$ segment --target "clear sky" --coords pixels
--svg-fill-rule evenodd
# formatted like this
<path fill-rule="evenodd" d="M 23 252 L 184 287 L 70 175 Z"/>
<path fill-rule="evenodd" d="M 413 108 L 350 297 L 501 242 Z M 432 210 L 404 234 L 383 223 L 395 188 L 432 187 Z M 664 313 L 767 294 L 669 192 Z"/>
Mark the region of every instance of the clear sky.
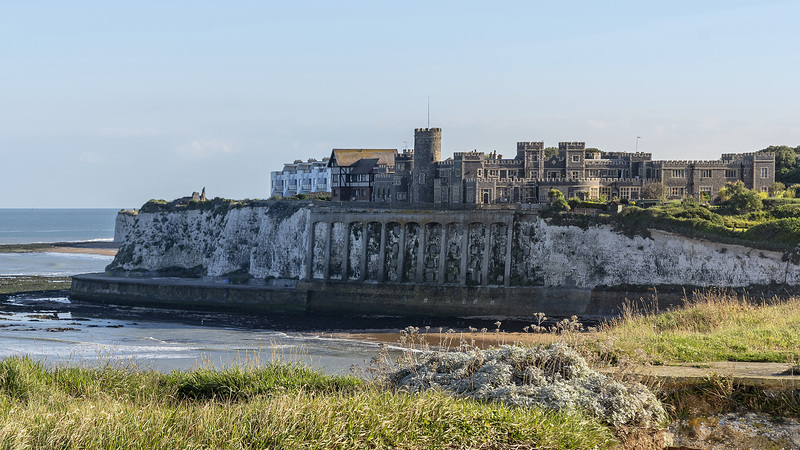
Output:
<path fill-rule="evenodd" d="M 269 174 L 291 160 L 328 157 L 332 148 L 402 148 L 413 143 L 413 128 L 427 126 L 426 102 L 430 96 L 430 126 L 443 128 L 443 156 L 474 149 L 514 156 L 516 141 L 543 141 L 550 147 L 561 141 L 585 141 L 587 146 L 612 151 L 633 151 L 636 145 L 657 159 L 717 159 L 722 152 L 749 152 L 771 145 L 800 145 L 800 49 L 800 2 L 759 0 L 629 1 L 234 1 L 0 1 L 0 207 L 138 207 L 150 198 L 175 199 L 206 187 L 208 197 L 269 198 Z"/>

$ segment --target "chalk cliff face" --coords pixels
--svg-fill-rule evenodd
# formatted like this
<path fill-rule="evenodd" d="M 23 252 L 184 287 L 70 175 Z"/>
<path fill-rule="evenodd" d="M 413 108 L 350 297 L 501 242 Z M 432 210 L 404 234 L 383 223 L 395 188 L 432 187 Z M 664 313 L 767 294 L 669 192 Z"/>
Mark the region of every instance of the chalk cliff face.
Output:
<path fill-rule="evenodd" d="M 128 210 L 120 210 L 116 216 L 115 225 L 114 242 L 122 243 L 126 241 L 130 232 L 132 231 L 136 216 L 136 211 Z"/>
<path fill-rule="evenodd" d="M 433 213 L 384 210 L 356 211 L 289 202 L 264 202 L 256 206 L 210 210 L 177 209 L 138 213 L 117 258 L 107 269 L 115 272 L 178 273 L 182 270 L 195 275 L 222 276 L 244 272 L 256 279 L 278 278 L 347 280 L 373 282 L 592 288 L 598 285 L 633 285 L 680 284 L 707 286 L 741 286 L 772 283 L 800 284 L 800 269 L 781 253 L 691 239 L 656 231 L 649 238 L 624 236 L 604 226 L 583 229 L 572 226 L 552 226 L 534 214 L 473 211 L 466 213 Z"/>
<path fill-rule="evenodd" d="M 114 261 L 107 269 L 112 271 L 133 272 L 174 272 L 184 269 L 197 275 L 220 276 L 239 271 L 248 273 L 257 278 L 298 278 L 305 273 L 305 250 L 307 246 L 309 209 L 283 203 L 275 203 L 270 206 L 233 208 L 221 212 L 217 210 L 197 210 L 141 212 L 137 215 L 132 228 Z"/>

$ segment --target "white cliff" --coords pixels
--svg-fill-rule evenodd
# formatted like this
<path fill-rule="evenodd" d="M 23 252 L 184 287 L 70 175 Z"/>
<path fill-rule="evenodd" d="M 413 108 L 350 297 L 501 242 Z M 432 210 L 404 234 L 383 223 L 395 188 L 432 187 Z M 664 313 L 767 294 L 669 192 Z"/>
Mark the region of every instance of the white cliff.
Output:
<path fill-rule="evenodd" d="M 222 276 L 233 273 L 246 273 L 257 279 L 273 278 L 324 279 L 326 267 L 329 279 L 342 279 L 342 254 L 332 250 L 349 242 L 347 261 L 354 278 L 380 276 L 378 252 L 382 231 L 363 233 L 368 222 L 395 223 L 383 231 L 384 246 L 396 242 L 397 223 L 408 223 L 402 211 L 387 211 L 364 218 L 343 208 L 337 211 L 337 219 L 329 225 L 314 218 L 314 206 L 297 202 L 261 202 L 250 206 L 215 208 L 163 208 L 150 212 L 142 211 L 136 216 L 117 257 L 108 270 L 116 272 L 164 273 L 185 270 L 195 275 Z M 590 227 L 586 230 L 573 226 L 553 226 L 535 215 L 520 216 L 512 211 L 506 217 L 518 222 L 512 243 L 511 285 L 591 288 L 598 285 L 649 285 L 746 286 L 752 284 L 786 283 L 796 285 L 800 282 L 799 266 L 785 259 L 784 253 L 688 238 L 654 230 L 649 237 L 628 237 L 613 231 L 607 226 Z M 481 220 L 482 210 L 464 215 L 462 227 L 438 227 L 460 233 L 447 241 L 447 254 L 472 259 L 468 251 L 476 238 L 466 231 L 469 224 Z M 448 280 L 458 279 L 461 268 L 451 260 L 447 270 L 460 271 L 456 275 L 448 274 Z M 506 260 L 501 256 L 493 256 L 490 266 L 504 265 Z M 361 259 L 366 256 L 366 275 L 360 273 Z M 422 251 L 439 252 L 439 246 L 430 246 Z M 413 243 L 416 236 L 408 235 L 404 241 Z M 364 221 L 355 229 L 346 224 Z M 468 246 L 463 250 L 457 248 L 465 239 Z M 429 260 L 438 260 L 437 254 L 429 253 Z M 413 216 L 417 221 L 421 215 L 418 210 Z M 384 274 L 385 279 L 397 279 L 392 275 Z M 309 255 L 315 264 L 309 269 Z M 498 244 L 506 239 L 491 239 Z M 323 263 L 327 253 L 330 261 Z"/>

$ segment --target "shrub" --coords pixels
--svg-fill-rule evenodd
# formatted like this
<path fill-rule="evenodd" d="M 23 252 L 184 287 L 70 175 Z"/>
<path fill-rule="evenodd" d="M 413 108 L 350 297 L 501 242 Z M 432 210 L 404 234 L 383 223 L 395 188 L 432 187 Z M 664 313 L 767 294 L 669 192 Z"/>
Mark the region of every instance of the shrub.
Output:
<path fill-rule="evenodd" d="M 771 241 L 776 242 L 793 245 L 800 244 L 800 218 L 794 217 L 780 219 L 760 224 L 752 227 L 747 230 L 744 235 L 745 239 L 757 241 L 762 240 L 766 237 Z"/>
<path fill-rule="evenodd" d="M 548 347 L 528 348 L 507 345 L 487 350 L 475 350 L 464 352 L 429 352 L 424 354 L 417 365 L 394 372 L 390 378 L 394 384 L 411 392 L 421 392 L 431 389 L 438 389 L 455 396 L 502 403 L 523 407 L 539 407 L 560 411 L 583 411 L 614 427 L 635 426 L 653 427 L 664 421 L 666 414 L 661 404 L 652 393 L 639 383 L 622 384 L 589 368 L 585 360 L 575 351 L 561 342 Z"/>

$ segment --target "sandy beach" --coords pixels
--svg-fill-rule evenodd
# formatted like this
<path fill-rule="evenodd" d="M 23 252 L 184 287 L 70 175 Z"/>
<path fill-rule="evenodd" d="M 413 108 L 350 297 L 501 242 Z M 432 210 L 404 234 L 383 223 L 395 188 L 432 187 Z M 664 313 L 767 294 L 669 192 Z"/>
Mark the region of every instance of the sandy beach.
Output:
<path fill-rule="evenodd" d="M 405 335 L 399 330 L 371 330 L 362 332 L 356 331 L 325 333 L 321 333 L 319 337 L 337 339 L 345 339 L 366 342 L 374 342 L 386 344 L 405 345 L 411 345 L 415 346 L 426 345 L 432 348 L 439 347 L 457 347 L 462 341 L 468 345 L 484 348 L 507 344 L 513 344 L 534 345 L 539 344 L 547 345 L 565 338 L 563 336 L 553 333 L 495 332 L 490 330 L 484 333 L 480 332 L 465 332 L 457 331 L 449 333 L 445 331 L 439 332 L 438 328 L 434 331 L 420 328 L 418 333 L 413 336 Z"/>
<path fill-rule="evenodd" d="M 92 254 L 110 256 L 115 256 L 119 248 L 120 243 L 105 241 L 90 241 L 86 242 L 70 242 L 48 243 L 24 244 L 12 244 L 0 245 L 0 253 L 22 253 L 47 252 L 81 254 Z"/>
<path fill-rule="evenodd" d="M 119 249 L 105 248 L 82 247 L 66 246 L 58 246 L 45 251 L 59 253 L 86 254 L 94 254 L 110 256 L 115 256 L 118 250 Z"/>

